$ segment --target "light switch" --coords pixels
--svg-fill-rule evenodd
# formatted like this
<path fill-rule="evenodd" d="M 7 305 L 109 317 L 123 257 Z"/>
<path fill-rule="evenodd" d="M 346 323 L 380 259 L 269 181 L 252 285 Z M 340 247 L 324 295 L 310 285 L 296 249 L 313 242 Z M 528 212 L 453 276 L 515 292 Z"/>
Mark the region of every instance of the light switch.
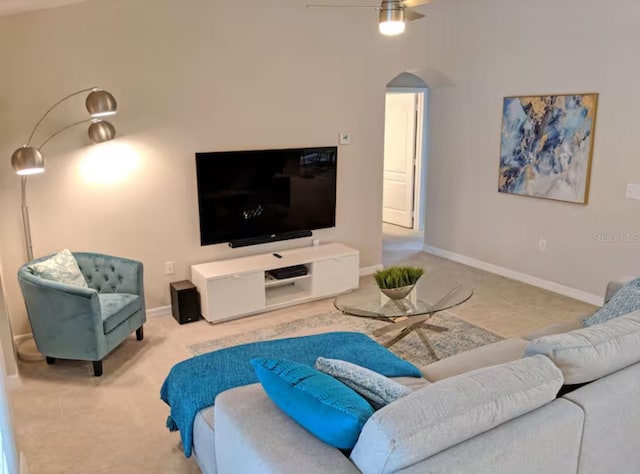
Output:
<path fill-rule="evenodd" d="M 627 184 L 625 196 L 629 199 L 633 199 L 640 200 L 640 184 L 636 184 L 631 183 Z"/>
<path fill-rule="evenodd" d="M 346 145 L 350 144 L 350 134 L 347 132 L 340 132 L 339 137 L 339 144 L 342 145 Z"/>

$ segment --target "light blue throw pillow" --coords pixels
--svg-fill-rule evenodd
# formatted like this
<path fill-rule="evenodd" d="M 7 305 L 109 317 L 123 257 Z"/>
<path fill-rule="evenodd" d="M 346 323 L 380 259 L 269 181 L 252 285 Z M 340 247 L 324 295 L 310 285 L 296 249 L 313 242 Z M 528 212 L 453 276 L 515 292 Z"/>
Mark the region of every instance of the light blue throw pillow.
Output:
<path fill-rule="evenodd" d="M 30 264 L 28 268 L 33 274 L 42 278 L 70 285 L 81 287 L 88 288 L 85 278 L 79 268 L 77 261 L 73 255 L 69 250 L 66 249 L 54 255 L 48 259 L 37 263 Z"/>
<path fill-rule="evenodd" d="M 316 361 L 315 368 L 320 371 L 334 377 L 360 394 L 364 397 L 377 409 L 382 407 L 402 397 L 412 393 L 411 389 L 369 369 L 345 361 L 334 359 L 328 359 L 320 357 Z"/>
<path fill-rule="evenodd" d="M 640 277 L 624 285 L 612 298 L 590 317 L 583 320 L 583 325 L 587 327 L 607 321 L 640 309 Z"/>
<path fill-rule="evenodd" d="M 308 431 L 329 445 L 341 449 L 352 449 L 356 442 L 365 423 L 373 414 L 373 409 L 366 400 L 341 382 L 306 365 L 282 359 L 258 358 L 250 360 L 265 391 L 274 403 L 285 413 Z"/>

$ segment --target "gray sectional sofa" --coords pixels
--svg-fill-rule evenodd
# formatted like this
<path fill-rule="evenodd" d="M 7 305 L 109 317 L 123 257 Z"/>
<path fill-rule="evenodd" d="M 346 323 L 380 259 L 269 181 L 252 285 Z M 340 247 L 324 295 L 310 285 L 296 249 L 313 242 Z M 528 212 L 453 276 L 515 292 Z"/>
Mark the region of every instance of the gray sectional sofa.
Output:
<path fill-rule="evenodd" d="M 448 358 L 423 368 L 424 379 L 398 378 L 399 382 L 411 386 L 415 391 L 377 411 L 367 422 L 352 453 L 344 453 L 318 440 L 277 408 L 258 384 L 235 388 L 219 395 L 214 406 L 200 411 L 194 424 L 194 454 L 203 474 L 252 473 L 483 473 L 640 473 L 640 315 L 639 311 L 596 326 L 553 335 L 557 328 L 536 334 L 534 340 L 509 339 Z M 620 285 L 614 283 L 609 287 L 608 298 Z M 562 386 L 564 395 L 556 396 Z"/>

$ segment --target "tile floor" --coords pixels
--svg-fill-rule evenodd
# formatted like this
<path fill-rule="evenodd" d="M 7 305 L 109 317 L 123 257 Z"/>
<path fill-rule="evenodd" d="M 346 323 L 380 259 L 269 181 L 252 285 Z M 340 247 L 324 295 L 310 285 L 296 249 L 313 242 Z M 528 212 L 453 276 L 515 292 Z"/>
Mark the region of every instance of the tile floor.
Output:
<path fill-rule="evenodd" d="M 193 459 L 185 459 L 179 447 L 179 434 L 166 431 L 165 421 L 169 410 L 159 398 L 159 389 L 171 366 L 190 356 L 185 347 L 191 344 L 301 317 L 324 313 L 333 309 L 332 300 L 328 299 L 214 326 L 202 321 L 181 326 L 170 316 L 150 318 L 145 326 L 145 339 L 138 343 L 133 335 L 104 360 L 104 375 L 100 378 L 92 377 L 91 364 L 83 362 L 60 361 L 54 366 L 47 366 L 44 362 L 20 363 L 22 385 L 10 393 L 17 441 L 27 460 L 31 474 L 84 473 L 198 473 L 199 469 Z M 422 234 L 385 225 L 384 261 L 386 265 L 401 262 L 410 262 L 430 270 L 440 267 L 446 267 L 471 279 L 475 290 L 473 298 L 454 310 L 460 317 L 505 336 L 515 336 L 573 315 L 590 313 L 592 306 L 553 293 L 482 271 L 477 270 L 421 252 Z"/>

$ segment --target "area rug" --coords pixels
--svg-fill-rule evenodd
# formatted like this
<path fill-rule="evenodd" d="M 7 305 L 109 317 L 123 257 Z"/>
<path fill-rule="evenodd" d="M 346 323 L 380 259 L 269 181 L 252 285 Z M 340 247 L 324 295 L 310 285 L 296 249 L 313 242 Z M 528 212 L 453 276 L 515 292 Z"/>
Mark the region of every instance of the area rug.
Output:
<path fill-rule="evenodd" d="M 337 311 L 307 317 L 254 330 L 233 336 L 218 338 L 187 346 L 187 350 L 194 356 L 223 348 L 245 343 L 300 335 L 306 333 L 312 333 L 314 329 L 325 331 L 343 331 L 348 330 L 364 333 L 382 343 L 394 336 L 396 332 L 390 332 L 379 338 L 371 336 L 372 331 L 388 324 L 382 321 L 345 315 Z M 502 340 L 502 337 L 470 323 L 458 317 L 450 311 L 443 311 L 433 316 L 428 322 L 450 328 L 447 332 L 438 333 L 433 331 L 427 331 L 429 339 L 436 352 L 441 359 L 478 347 Z M 402 358 L 420 366 L 434 362 L 416 334 L 412 333 L 401 341 L 392 346 L 390 350 Z"/>

